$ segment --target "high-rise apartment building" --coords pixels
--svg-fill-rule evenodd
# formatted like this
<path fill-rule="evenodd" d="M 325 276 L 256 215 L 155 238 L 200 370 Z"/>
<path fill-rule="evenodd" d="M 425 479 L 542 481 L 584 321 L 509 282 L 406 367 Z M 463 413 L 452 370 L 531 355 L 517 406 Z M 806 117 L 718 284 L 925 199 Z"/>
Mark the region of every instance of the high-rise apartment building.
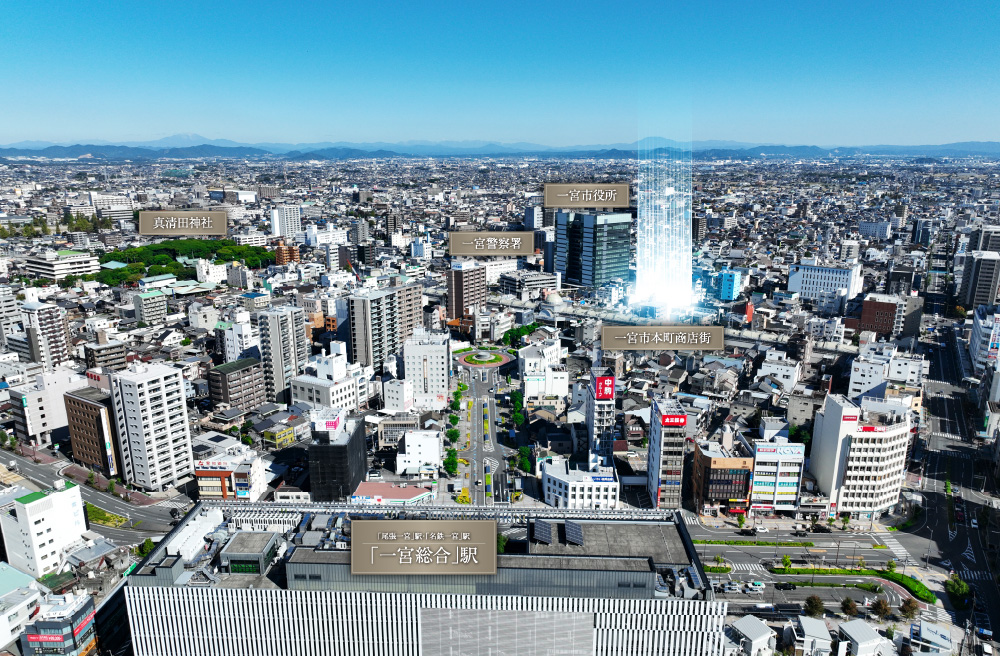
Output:
<path fill-rule="evenodd" d="M 737 299 L 742 289 L 742 274 L 738 271 L 727 269 L 719 273 L 720 295 L 721 301 L 733 301 Z"/>
<path fill-rule="evenodd" d="M 127 349 L 123 342 L 112 340 L 103 342 L 89 343 L 84 346 L 85 363 L 88 369 L 97 368 L 106 368 L 118 371 L 127 367 Z"/>
<path fill-rule="evenodd" d="M 26 353 L 15 346 L 11 338 L 7 343 L 16 351 L 21 359 L 42 364 L 48 371 L 60 364 L 72 360 L 69 352 L 68 333 L 65 311 L 57 305 L 30 300 L 23 305 L 24 346 Z"/>
<path fill-rule="evenodd" d="M 386 361 L 390 356 L 400 354 L 404 342 L 422 322 L 421 288 L 417 286 L 398 286 L 379 289 L 361 289 L 347 298 L 350 321 L 350 355 L 352 362 L 373 367 L 376 372 L 382 372 Z"/>
<path fill-rule="evenodd" d="M 440 410 L 445 408 L 448 402 L 449 380 L 451 371 L 450 352 L 450 335 L 446 332 L 429 332 L 418 326 L 411 336 L 406 339 L 403 347 L 404 373 L 405 379 L 413 383 L 413 401 L 416 408 L 428 410 Z"/>
<path fill-rule="evenodd" d="M 588 214 L 573 212 L 558 212 L 556 216 L 555 271 L 561 272 L 564 282 L 589 287 L 599 287 L 618 279 L 627 281 L 629 277 L 631 215 L 627 213 Z"/>
<path fill-rule="evenodd" d="M 987 251 L 1000 252 L 1000 226 L 990 225 L 983 226 L 973 231 L 969 236 L 968 251 Z"/>
<path fill-rule="evenodd" d="M 146 490 L 161 491 L 177 483 L 192 473 L 192 449 L 186 402 L 184 381 L 180 369 L 164 364 L 133 364 L 127 369 L 113 374 L 111 378 L 112 400 L 121 455 L 120 468 L 126 481 Z"/>
<path fill-rule="evenodd" d="M 447 311 L 449 319 L 461 318 L 467 314 L 471 306 L 477 308 L 484 305 L 486 301 L 486 268 L 474 261 L 453 261 L 451 268 L 447 273 L 448 287 L 448 302 Z"/>
<path fill-rule="evenodd" d="M 224 404 L 229 408 L 236 408 L 244 410 L 253 410 L 266 403 L 266 393 L 264 371 L 260 361 L 253 357 L 240 360 L 230 361 L 215 367 L 207 373 L 210 397 L 215 404 Z"/>
<path fill-rule="evenodd" d="M 31 493 L 15 499 L 9 508 L 3 508 L 0 514 L 0 522 L 9 563 L 18 569 L 38 578 L 50 573 L 59 571 L 69 548 L 83 545 L 81 536 L 87 530 L 83 502 L 78 485 L 60 479 L 56 481 L 54 489 Z"/>
<path fill-rule="evenodd" d="M 304 310 L 299 307 L 283 306 L 260 312 L 257 316 L 261 356 L 261 361 L 263 365 L 267 396 L 269 400 L 285 403 L 289 400 L 289 386 L 292 378 L 302 373 L 310 354 L 311 347 L 306 334 Z"/>
<path fill-rule="evenodd" d="M 611 371 L 605 368 L 592 368 L 586 401 L 586 421 L 590 448 L 590 452 L 599 456 L 605 465 L 610 465 L 612 461 L 612 450 L 616 417 L 615 394 L 615 379 Z"/>
<path fill-rule="evenodd" d="M 63 395 L 67 392 L 88 386 L 87 379 L 73 371 L 57 370 L 38 375 L 33 381 L 11 387 L 9 391 L 15 436 L 24 444 L 30 443 L 36 447 L 48 446 L 53 443 L 53 437 L 65 431 L 67 424 L 66 408 L 63 402 Z"/>
<path fill-rule="evenodd" d="M 90 386 L 64 393 L 64 401 L 71 446 L 74 459 L 88 467 L 94 469 L 108 479 L 117 477 L 120 472 L 118 464 L 118 439 L 115 431 L 117 427 L 110 394 L 98 387 Z"/>
<path fill-rule="evenodd" d="M 282 237 L 293 238 L 295 234 L 302 231 L 301 220 L 301 208 L 297 206 L 293 206 L 283 205 L 271 210 L 271 235 L 277 237 Z"/>
<path fill-rule="evenodd" d="M 364 479 L 366 468 L 366 440 L 364 422 L 359 418 L 348 418 L 345 409 L 333 408 L 316 413 L 316 419 L 313 423 L 313 440 L 308 449 L 310 478 L 312 489 L 312 499 L 317 502 L 349 501 L 352 494 Z"/>
<path fill-rule="evenodd" d="M 655 395 L 653 399 L 650 422 L 647 458 L 647 490 L 655 509 L 680 509 L 682 501 L 682 489 L 684 462 L 684 448 L 686 436 L 687 415 L 679 402 L 664 395 Z"/>

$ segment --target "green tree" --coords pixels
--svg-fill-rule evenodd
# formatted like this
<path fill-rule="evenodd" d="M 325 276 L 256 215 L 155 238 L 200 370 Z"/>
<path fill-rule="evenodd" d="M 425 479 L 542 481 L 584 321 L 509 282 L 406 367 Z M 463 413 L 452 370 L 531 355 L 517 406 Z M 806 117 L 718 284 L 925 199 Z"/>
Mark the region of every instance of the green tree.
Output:
<path fill-rule="evenodd" d="M 72 288 L 76 285 L 79 279 L 76 275 L 68 275 L 59 281 L 59 286 L 64 289 Z"/>
<path fill-rule="evenodd" d="M 189 338 L 185 337 L 185 338 L 181 340 L 180 344 L 183 346 L 187 346 L 191 344 L 193 341 Z"/>
<path fill-rule="evenodd" d="M 34 227 L 30 225 L 25 225 L 23 228 L 21 233 L 24 238 L 30 239 L 35 237 L 36 231 Z"/>
<path fill-rule="evenodd" d="M 525 422 L 524 415 L 519 412 L 514 412 L 511 417 L 511 418 L 515 425 L 520 426 Z"/>
<path fill-rule="evenodd" d="M 894 559 L 889 559 L 886 564 L 886 570 L 891 573 L 895 572 L 896 568 L 896 563 Z"/>
<path fill-rule="evenodd" d="M 457 451 L 454 449 L 448 449 L 446 452 L 446 456 L 443 462 L 443 467 L 449 476 L 455 476 L 458 469 L 458 462 Z"/>
<path fill-rule="evenodd" d="M 808 597 L 805 602 L 804 610 L 807 615 L 811 617 L 822 617 L 825 613 L 825 606 L 821 598 L 815 594 Z"/>
<path fill-rule="evenodd" d="M 784 554 L 782 557 L 782 564 L 783 568 L 787 569 L 791 568 L 792 561 L 788 554 Z"/>
<path fill-rule="evenodd" d="M 141 329 L 144 328 L 149 327 L 147 326 L 149 325 L 142 321 L 138 321 L 140 322 L 137 322 L 136 327 Z"/>
<path fill-rule="evenodd" d="M 855 617 L 858 613 L 858 609 L 855 600 L 849 597 L 845 597 L 841 603 L 841 610 L 843 614 L 849 617 Z"/>
<path fill-rule="evenodd" d="M 501 533 L 497 533 L 497 553 L 501 554 L 505 553 L 505 549 L 508 542 L 509 538 Z"/>
<path fill-rule="evenodd" d="M 836 522 L 836 521 L 834 517 L 829 517 L 827 521 L 827 523 L 831 528 Z"/>
<path fill-rule="evenodd" d="M 457 400 L 453 400 L 449 405 L 449 406 L 452 410 L 456 412 L 460 410 L 460 402 Z"/>
<path fill-rule="evenodd" d="M 111 494 L 115 494 L 116 487 L 115 482 L 114 480 L 109 480 L 106 489 L 107 492 Z"/>
<path fill-rule="evenodd" d="M 881 620 L 884 621 L 893 613 L 891 607 L 886 599 L 879 597 L 871 606 L 871 612 Z"/>
<path fill-rule="evenodd" d="M 95 478 L 95 473 L 91 470 L 88 475 L 86 483 L 88 484 L 86 485 L 93 487 L 95 484 L 96 476 Z"/>
<path fill-rule="evenodd" d="M 742 514 L 738 514 L 736 519 L 738 528 L 742 529 L 745 525 L 746 523 L 746 519 L 745 515 L 741 513 Z"/>
<path fill-rule="evenodd" d="M 819 521 L 819 515 L 817 514 L 813 514 L 815 515 L 812 515 L 810 520 L 811 524 L 811 528 L 814 530 Z"/>
<path fill-rule="evenodd" d="M 137 548 L 138 556 L 145 557 L 155 549 L 155 544 L 151 538 L 146 538 Z"/>
<path fill-rule="evenodd" d="M 841 516 L 842 528 L 842 530 L 846 530 L 846 529 L 850 522 L 850 515 L 845 513 L 845 514 Z"/>
<path fill-rule="evenodd" d="M 459 417 L 454 414 L 450 414 L 448 420 L 449 420 L 449 424 L 454 427 L 455 425 L 456 427 L 459 422 Z"/>
<path fill-rule="evenodd" d="M 885 634 L 888 640 L 893 641 L 895 632 L 896 628 L 895 625 L 891 625 L 886 627 Z"/>
<path fill-rule="evenodd" d="M 789 431 L 789 437 L 790 441 L 805 444 L 809 443 L 811 439 L 811 433 L 802 426 L 800 425 L 791 425 Z"/>
<path fill-rule="evenodd" d="M 946 591 L 951 595 L 957 597 L 965 597 L 969 595 L 970 589 L 967 583 L 961 579 L 957 575 L 950 578 L 945 584 Z"/>
<path fill-rule="evenodd" d="M 899 607 L 900 614 L 907 620 L 914 620 L 920 610 L 919 605 L 914 598 L 906 598 Z"/>
<path fill-rule="evenodd" d="M 857 568 L 860 570 L 865 569 L 866 563 L 863 557 L 859 557 L 857 564 Z"/>
<path fill-rule="evenodd" d="M 455 428 L 451 428 L 446 431 L 445 435 L 449 442 L 453 444 L 460 438 L 460 434 L 459 430 Z"/>
<path fill-rule="evenodd" d="M 721 554 L 716 554 L 714 558 L 715 563 L 720 566 L 724 563 L 724 559 Z"/>

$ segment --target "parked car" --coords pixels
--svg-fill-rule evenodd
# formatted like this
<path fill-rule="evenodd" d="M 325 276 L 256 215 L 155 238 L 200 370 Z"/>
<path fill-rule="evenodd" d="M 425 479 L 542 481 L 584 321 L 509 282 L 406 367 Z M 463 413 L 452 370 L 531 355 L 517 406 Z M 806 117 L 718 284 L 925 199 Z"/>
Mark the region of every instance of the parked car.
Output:
<path fill-rule="evenodd" d="M 740 592 L 740 586 L 735 582 L 731 581 L 725 585 L 725 593 L 730 594 L 735 594 Z"/>
<path fill-rule="evenodd" d="M 795 590 L 797 586 L 793 583 L 787 582 L 775 583 L 775 588 L 778 590 Z"/>
<path fill-rule="evenodd" d="M 766 587 L 764 583 L 759 581 L 753 581 L 746 584 L 747 589 L 759 591 L 763 591 Z"/>
<path fill-rule="evenodd" d="M 970 521 L 970 526 L 973 528 L 978 528 L 978 523 L 977 519 L 973 518 Z"/>

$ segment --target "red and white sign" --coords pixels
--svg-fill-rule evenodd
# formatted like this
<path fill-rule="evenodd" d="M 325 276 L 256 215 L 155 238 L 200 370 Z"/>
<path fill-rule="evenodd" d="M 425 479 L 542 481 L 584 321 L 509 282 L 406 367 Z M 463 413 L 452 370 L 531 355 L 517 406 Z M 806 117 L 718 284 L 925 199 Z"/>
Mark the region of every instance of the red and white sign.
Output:
<path fill-rule="evenodd" d="M 329 420 L 325 422 L 325 431 L 335 431 L 339 429 L 340 423 L 340 417 L 333 420 Z"/>
<path fill-rule="evenodd" d="M 595 399 L 600 400 L 613 400 L 615 397 L 615 378 L 611 376 L 594 377 L 594 389 Z"/>
<path fill-rule="evenodd" d="M 63 642 L 63 635 L 59 634 L 58 635 L 44 634 L 27 634 L 27 640 L 30 642 L 47 642 L 51 643 L 56 642 Z"/>
<path fill-rule="evenodd" d="M 93 620 L 96 614 L 96 609 L 90 612 L 87 616 L 82 619 L 73 632 L 74 636 L 76 636 L 86 628 L 89 623 Z"/>
<path fill-rule="evenodd" d="M 886 427 L 880 426 L 860 426 L 859 428 L 860 432 L 886 432 Z"/>
<path fill-rule="evenodd" d="M 661 416 L 661 425 L 673 427 L 676 426 L 686 426 L 687 420 L 687 415 L 670 415 L 666 414 Z"/>
<path fill-rule="evenodd" d="M 858 416 L 856 415 L 843 415 L 842 417 L 842 421 L 856 421 L 858 420 Z"/>

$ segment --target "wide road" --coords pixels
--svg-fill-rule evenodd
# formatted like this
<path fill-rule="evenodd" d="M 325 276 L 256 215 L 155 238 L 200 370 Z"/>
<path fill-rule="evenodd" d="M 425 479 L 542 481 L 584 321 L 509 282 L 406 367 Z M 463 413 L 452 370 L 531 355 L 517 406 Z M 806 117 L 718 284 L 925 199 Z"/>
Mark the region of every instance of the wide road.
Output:
<path fill-rule="evenodd" d="M 473 401 L 471 411 L 474 447 L 474 469 L 476 480 L 482 481 L 481 485 L 476 486 L 474 480 L 474 504 L 479 505 L 491 505 L 495 503 L 510 503 L 506 484 L 506 461 L 504 447 L 497 442 L 498 422 L 499 418 L 496 405 L 496 390 L 500 380 L 498 368 L 474 368 L 470 370 L 470 388 L 469 393 Z M 491 490 L 488 498 L 486 491 L 486 468 L 487 464 L 490 468 Z M 484 406 L 486 411 L 488 434 L 484 433 Z"/>
<path fill-rule="evenodd" d="M 80 485 L 81 495 L 85 501 L 109 512 L 138 521 L 168 526 L 171 520 L 170 508 L 154 506 L 139 506 L 130 504 L 105 492 L 96 490 L 85 485 Z M 68 464 L 64 461 L 48 464 L 37 464 L 30 458 L 6 452 L 2 455 L 5 460 L 14 460 L 20 474 L 43 488 L 51 488 L 53 482 L 59 479 L 58 470 Z"/>

